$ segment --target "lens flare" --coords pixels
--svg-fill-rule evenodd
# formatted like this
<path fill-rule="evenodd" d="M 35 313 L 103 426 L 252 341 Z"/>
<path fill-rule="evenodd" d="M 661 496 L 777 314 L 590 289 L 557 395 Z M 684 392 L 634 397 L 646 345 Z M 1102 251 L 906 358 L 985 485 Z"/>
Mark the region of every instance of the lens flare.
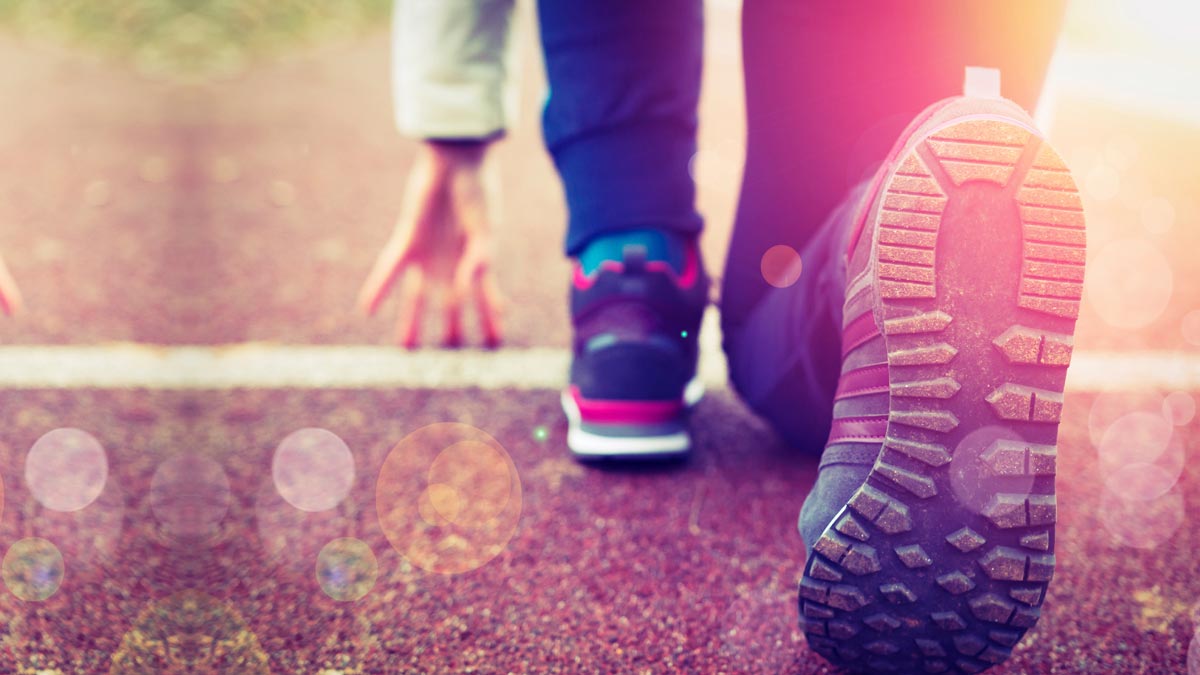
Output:
<path fill-rule="evenodd" d="M 65 568 L 63 557 L 55 545 L 49 541 L 39 538 L 25 538 L 14 543 L 5 555 L 2 565 L 2 576 L 5 584 L 13 595 L 23 600 L 33 602 L 43 601 L 53 596 L 63 583 Z"/>
<path fill-rule="evenodd" d="M 1119 498 L 1129 501 L 1137 500 L 1144 501 L 1156 499 L 1166 494 L 1176 483 L 1178 477 L 1158 465 L 1142 462 L 1124 465 L 1113 472 L 1106 482 L 1108 489 Z"/>
<path fill-rule="evenodd" d="M 1140 238 L 1125 238 L 1112 241 L 1101 249 L 1091 261 L 1085 288 L 1089 303 L 1109 326 L 1124 329 L 1134 329 L 1144 327 L 1159 318 L 1171 298 L 1174 281 L 1170 262 L 1154 245 Z"/>
<path fill-rule="evenodd" d="M 1120 175 L 1114 167 L 1106 163 L 1097 163 L 1087 174 L 1084 183 L 1088 195 L 1091 199 L 1104 201 L 1112 199 L 1120 192 Z"/>
<path fill-rule="evenodd" d="M 1174 224 L 1176 215 L 1173 204 L 1164 197 L 1151 197 L 1143 202 L 1141 206 L 1141 222 L 1147 231 L 1156 234 L 1166 234 Z"/>
<path fill-rule="evenodd" d="M 284 180 L 274 180 L 270 185 L 268 193 L 271 202 L 278 207 L 285 208 L 290 206 L 295 203 L 297 196 L 297 190 L 293 184 Z"/>
<path fill-rule="evenodd" d="M 92 207 L 101 207 L 107 205 L 111 200 L 112 194 L 112 190 L 108 181 L 102 180 L 94 180 L 85 185 L 83 196 L 84 203 Z"/>
<path fill-rule="evenodd" d="M 1098 504 L 1098 514 L 1114 543 L 1127 547 L 1143 549 L 1154 549 L 1169 540 L 1178 530 L 1184 519 L 1183 499 L 1177 487 L 1157 498 L 1145 500 L 1138 499 L 1126 500 L 1107 486 Z"/>
<path fill-rule="evenodd" d="M 1163 401 L 1163 417 L 1175 426 L 1184 426 L 1189 424 L 1194 418 L 1196 410 L 1196 404 L 1194 398 L 1186 392 L 1177 391 L 1168 395 Z"/>
<path fill-rule="evenodd" d="M 346 498 L 353 484 L 355 476 L 354 458 L 349 448 L 341 438 L 328 430 L 317 428 L 305 428 L 291 433 L 280 442 L 274 454 L 272 462 L 272 476 L 279 494 L 294 507 L 306 511 L 324 511 L 335 507 Z"/>
<path fill-rule="evenodd" d="M 790 246 L 781 244 L 770 247 L 763 255 L 760 262 L 760 272 L 767 283 L 776 288 L 786 288 L 796 283 L 802 273 L 802 263 L 800 255 Z"/>
<path fill-rule="evenodd" d="M 1185 340 L 1190 344 L 1194 346 L 1200 346 L 1200 310 L 1192 310 L 1185 315 L 1181 323 L 1181 331 Z"/>
<path fill-rule="evenodd" d="M 1112 424 L 1127 414 L 1138 412 L 1161 414 L 1164 404 L 1164 397 L 1159 393 L 1151 391 L 1136 392 L 1114 391 L 1100 393 L 1094 397 L 1089 413 L 1088 424 L 1089 437 L 1093 446 L 1099 447 L 1105 433 Z"/>
<path fill-rule="evenodd" d="M 1174 482 L 1181 474 L 1184 463 L 1184 454 L 1182 442 L 1170 424 L 1161 414 L 1134 412 L 1120 418 L 1107 428 L 1097 449 L 1102 474 L 1107 477 L 1126 466 L 1137 464 L 1154 464 L 1168 473 Z"/>
<path fill-rule="evenodd" d="M 1025 448 L 1022 437 L 1012 429 L 1001 426 L 987 426 L 973 431 L 962 439 L 953 451 L 949 472 L 952 487 L 959 501 L 976 513 L 983 513 L 991 504 L 996 490 L 991 485 L 995 483 L 1006 454 L 1006 446 L 1015 445 L 1022 448 L 1022 456 Z M 1004 474 L 1004 492 L 1008 495 L 1018 495 L 1026 497 L 1033 492 L 1035 476 L 1025 472 L 1015 475 Z"/>
<path fill-rule="evenodd" d="M 107 456 L 99 441 L 85 431 L 74 428 L 59 428 L 46 433 L 36 441 L 29 451 L 25 463 L 25 481 L 34 497 L 46 508 L 66 512 L 76 511 L 87 507 L 103 492 L 108 474 Z"/>
<path fill-rule="evenodd" d="M 378 573 L 377 559 L 368 545 L 362 541 L 354 538 L 342 538 L 331 541 L 322 549 L 317 558 L 316 569 L 316 577 L 321 588 L 329 597 L 337 601 L 355 601 L 365 596 L 375 585 Z"/>
<path fill-rule="evenodd" d="M 220 156 L 212 159 L 209 164 L 208 169 L 208 174 L 211 181 L 220 184 L 225 184 L 233 182 L 240 176 L 241 170 L 238 162 L 235 158 L 227 156 Z"/>
<path fill-rule="evenodd" d="M 522 487 L 515 465 L 503 447 L 486 432 L 466 424 L 442 423 L 424 427 L 410 434 L 392 449 L 381 468 L 376 489 L 376 504 L 381 526 L 391 545 L 411 563 L 427 571 L 445 574 L 460 574 L 480 567 L 502 552 L 516 531 L 522 509 Z"/>
<path fill-rule="evenodd" d="M 139 174 L 142 179 L 149 183 L 163 183 L 170 177 L 171 167 L 169 160 L 161 156 L 154 155 L 144 158 L 139 168 Z"/>

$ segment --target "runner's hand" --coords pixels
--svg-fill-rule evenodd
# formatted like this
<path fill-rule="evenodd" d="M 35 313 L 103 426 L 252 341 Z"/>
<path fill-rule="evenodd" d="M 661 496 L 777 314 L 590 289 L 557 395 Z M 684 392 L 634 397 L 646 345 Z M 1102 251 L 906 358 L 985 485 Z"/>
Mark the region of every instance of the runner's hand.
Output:
<path fill-rule="evenodd" d="M 487 154 L 489 142 L 473 144 L 426 142 L 421 148 L 407 183 L 402 209 L 393 233 L 381 251 L 358 296 L 358 307 L 368 316 L 374 315 L 396 282 L 401 281 L 401 304 L 396 329 L 396 342 L 411 349 L 419 344 L 426 300 L 431 288 L 443 292 L 444 344 L 453 347 L 462 344 L 461 306 L 471 298 L 478 311 L 485 346 L 494 347 L 500 343 L 502 300 L 492 270 L 490 231 L 499 190 Z"/>
<path fill-rule="evenodd" d="M 9 271 L 2 258 L 0 258 L 0 307 L 6 315 L 14 315 L 23 310 L 23 300 L 19 289 Z"/>

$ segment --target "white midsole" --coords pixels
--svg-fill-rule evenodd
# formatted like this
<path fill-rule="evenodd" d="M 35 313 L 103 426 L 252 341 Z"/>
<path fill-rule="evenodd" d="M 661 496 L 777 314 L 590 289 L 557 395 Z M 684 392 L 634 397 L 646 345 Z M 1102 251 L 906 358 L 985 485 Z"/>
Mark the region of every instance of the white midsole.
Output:
<path fill-rule="evenodd" d="M 686 407 L 691 408 L 698 404 L 703 397 L 706 391 L 705 385 L 698 375 L 691 379 L 685 387 L 683 394 L 683 401 Z"/>
<path fill-rule="evenodd" d="M 574 399 L 567 390 L 560 395 L 561 404 L 568 421 L 567 445 L 574 454 L 582 456 L 608 457 L 663 455 L 678 455 L 687 453 L 691 446 L 690 436 L 685 430 L 662 435 L 630 436 L 606 436 L 593 433 L 582 428 L 581 413 Z M 682 400 L 687 408 L 694 407 L 702 398 L 705 392 L 704 384 L 697 376 L 686 385 Z"/>
<path fill-rule="evenodd" d="M 581 456 L 609 457 L 652 456 L 683 455 L 689 452 L 691 444 L 689 435 L 682 431 L 662 436 L 618 437 L 602 436 L 588 432 L 572 425 L 568 430 L 567 445 L 574 454 Z"/>

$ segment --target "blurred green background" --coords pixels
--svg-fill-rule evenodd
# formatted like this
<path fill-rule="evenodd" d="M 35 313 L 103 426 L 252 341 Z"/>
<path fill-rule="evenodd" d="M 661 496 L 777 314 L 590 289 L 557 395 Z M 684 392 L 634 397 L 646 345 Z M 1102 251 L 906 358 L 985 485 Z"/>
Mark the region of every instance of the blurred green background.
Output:
<path fill-rule="evenodd" d="M 25 39 L 66 45 L 127 61 L 151 77 L 207 78 L 237 72 L 250 59 L 332 39 L 350 37 L 385 26 L 392 0 L 0 0 L 0 31 Z"/>

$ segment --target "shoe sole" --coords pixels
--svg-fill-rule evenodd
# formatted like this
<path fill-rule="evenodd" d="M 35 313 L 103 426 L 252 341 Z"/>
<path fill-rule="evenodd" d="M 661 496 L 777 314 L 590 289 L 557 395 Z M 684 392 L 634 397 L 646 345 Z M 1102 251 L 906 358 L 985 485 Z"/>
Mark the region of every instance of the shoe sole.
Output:
<path fill-rule="evenodd" d="M 609 459 L 624 460 L 636 460 L 677 459 L 687 455 L 691 449 L 691 440 L 687 428 L 686 417 L 663 424 L 651 425 L 589 422 L 583 419 L 579 407 L 571 394 L 565 391 L 560 395 L 560 402 L 568 421 L 567 445 L 574 455 L 582 461 L 596 461 Z M 683 398 L 685 413 L 695 406 L 704 395 L 704 385 L 697 378 L 690 381 L 685 388 Z"/>
<path fill-rule="evenodd" d="M 868 477 L 816 542 L 799 588 L 802 621 L 810 647 L 835 664 L 862 672 L 979 672 L 1003 661 L 1037 620 L 1054 567 L 1055 477 L 1057 432 L 1083 282 L 1085 235 L 1082 207 L 1075 184 L 1062 160 L 1033 130 L 1011 117 L 976 115 L 958 118 L 926 134 L 893 165 L 877 210 L 871 254 L 889 370 L 889 418 L 884 446 Z"/>

